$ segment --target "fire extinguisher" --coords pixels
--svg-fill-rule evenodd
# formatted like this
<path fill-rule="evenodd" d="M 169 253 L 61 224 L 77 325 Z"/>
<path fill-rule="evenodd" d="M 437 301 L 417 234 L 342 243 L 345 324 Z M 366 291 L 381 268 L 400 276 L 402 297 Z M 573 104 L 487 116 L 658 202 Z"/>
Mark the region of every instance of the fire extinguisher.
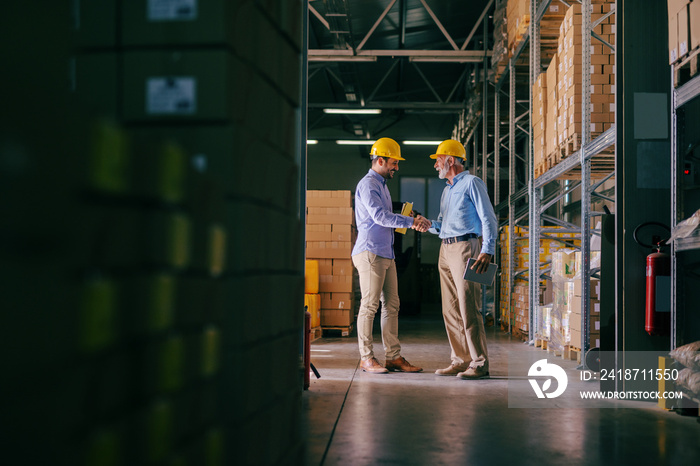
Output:
<path fill-rule="evenodd" d="M 670 255 L 662 251 L 662 247 L 666 246 L 665 241 L 656 235 L 652 235 L 652 244 L 647 244 L 640 241 L 638 237 L 639 230 L 647 226 L 658 226 L 664 228 L 670 233 L 670 227 L 658 222 L 647 222 L 639 225 L 634 231 L 633 236 L 635 241 L 641 246 L 652 249 L 652 253 L 646 257 L 646 288 L 645 311 L 645 331 L 650 335 L 668 335 L 670 325 L 670 294 L 671 266 Z"/>

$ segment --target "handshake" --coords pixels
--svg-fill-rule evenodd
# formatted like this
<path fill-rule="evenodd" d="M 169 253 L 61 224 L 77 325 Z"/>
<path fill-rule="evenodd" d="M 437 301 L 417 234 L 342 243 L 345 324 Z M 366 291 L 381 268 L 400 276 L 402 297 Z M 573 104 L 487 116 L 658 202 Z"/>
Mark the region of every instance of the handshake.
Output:
<path fill-rule="evenodd" d="M 431 226 L 431 221 L 420 215 L 414 216 L 413 224 L 411 228 L 420 232 L 426 232 Z"/>

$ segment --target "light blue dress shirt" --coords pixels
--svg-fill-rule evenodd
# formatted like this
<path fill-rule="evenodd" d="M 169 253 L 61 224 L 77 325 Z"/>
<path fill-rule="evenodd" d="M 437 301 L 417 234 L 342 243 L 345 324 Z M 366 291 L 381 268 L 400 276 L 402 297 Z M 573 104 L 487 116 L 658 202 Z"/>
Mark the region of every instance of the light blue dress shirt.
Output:
<path fill-rule="evenodd" d="M 494 255 L 498 224 L 494 210 L 489 198 L 486 186 L 483 180 L 464 171 L 455 176 L 451 185 L 448 180 L 442 194 L 440 204 L 440 213 L 438 219 L 432 222 L 429 232 L 436 234 L 442 239 L 473 233 L 483 237 L 481 253 Z"/>
<path fill-rule="evenodd" d="M 413 218 L 393 213 L 391 196 L 386 185 L 386 180 L 371 168 L 368 173 L 357 185 L 355 195 L 355 212 L 358 234 L 352 255 L 356 255 L 365 251 L 370 251 L 378 256 L 390 259 L 395 259 L 393 247 L 395 228 L 410 228 L 413 224 Z"/>

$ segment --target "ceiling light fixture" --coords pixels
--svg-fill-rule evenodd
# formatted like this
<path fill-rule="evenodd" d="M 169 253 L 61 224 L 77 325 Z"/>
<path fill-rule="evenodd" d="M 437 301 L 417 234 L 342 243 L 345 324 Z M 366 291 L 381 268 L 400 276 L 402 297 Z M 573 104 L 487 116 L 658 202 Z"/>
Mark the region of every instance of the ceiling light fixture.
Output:
<path fill-rule="evenodd" d="M 319 143 L 318 142 L 318 140 L 308 139 L 307 141 L 307 145 L 311 145 Z"/>
<path fill-rule="evenodd" d="M 341 145 L 371 145 L 375 143 L 377 141 L 371 140 L 336 140 L 336 144 Z"/>
<path fill-rule="evenodd" d="M 332 108 L 323 108 L 323 112 L 327 114 L 379 114 L 383 111 L 380 109 L 354 109 Z"/>
<path fill-rule="evenodd" d="M 439 141 L 419 140 L 407 140 L 402 142 L 404 143 L 402 144 L 409 145 L 439 145 L 439 144 L 444 141 Z"/>

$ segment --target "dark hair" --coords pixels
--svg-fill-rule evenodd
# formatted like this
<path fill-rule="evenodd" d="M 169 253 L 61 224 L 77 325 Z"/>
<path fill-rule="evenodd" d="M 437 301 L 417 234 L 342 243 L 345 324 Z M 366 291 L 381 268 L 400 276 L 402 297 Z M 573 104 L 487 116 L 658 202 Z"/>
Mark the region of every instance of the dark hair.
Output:
<path fill-rule="evenodd" d="M 390 157 L 378 156 L 371 156 L 371 160 L 372 164 L 376 163 L 374 162 L 381 158 L 384 159 L 385 163 L 388 163 Z"/>

